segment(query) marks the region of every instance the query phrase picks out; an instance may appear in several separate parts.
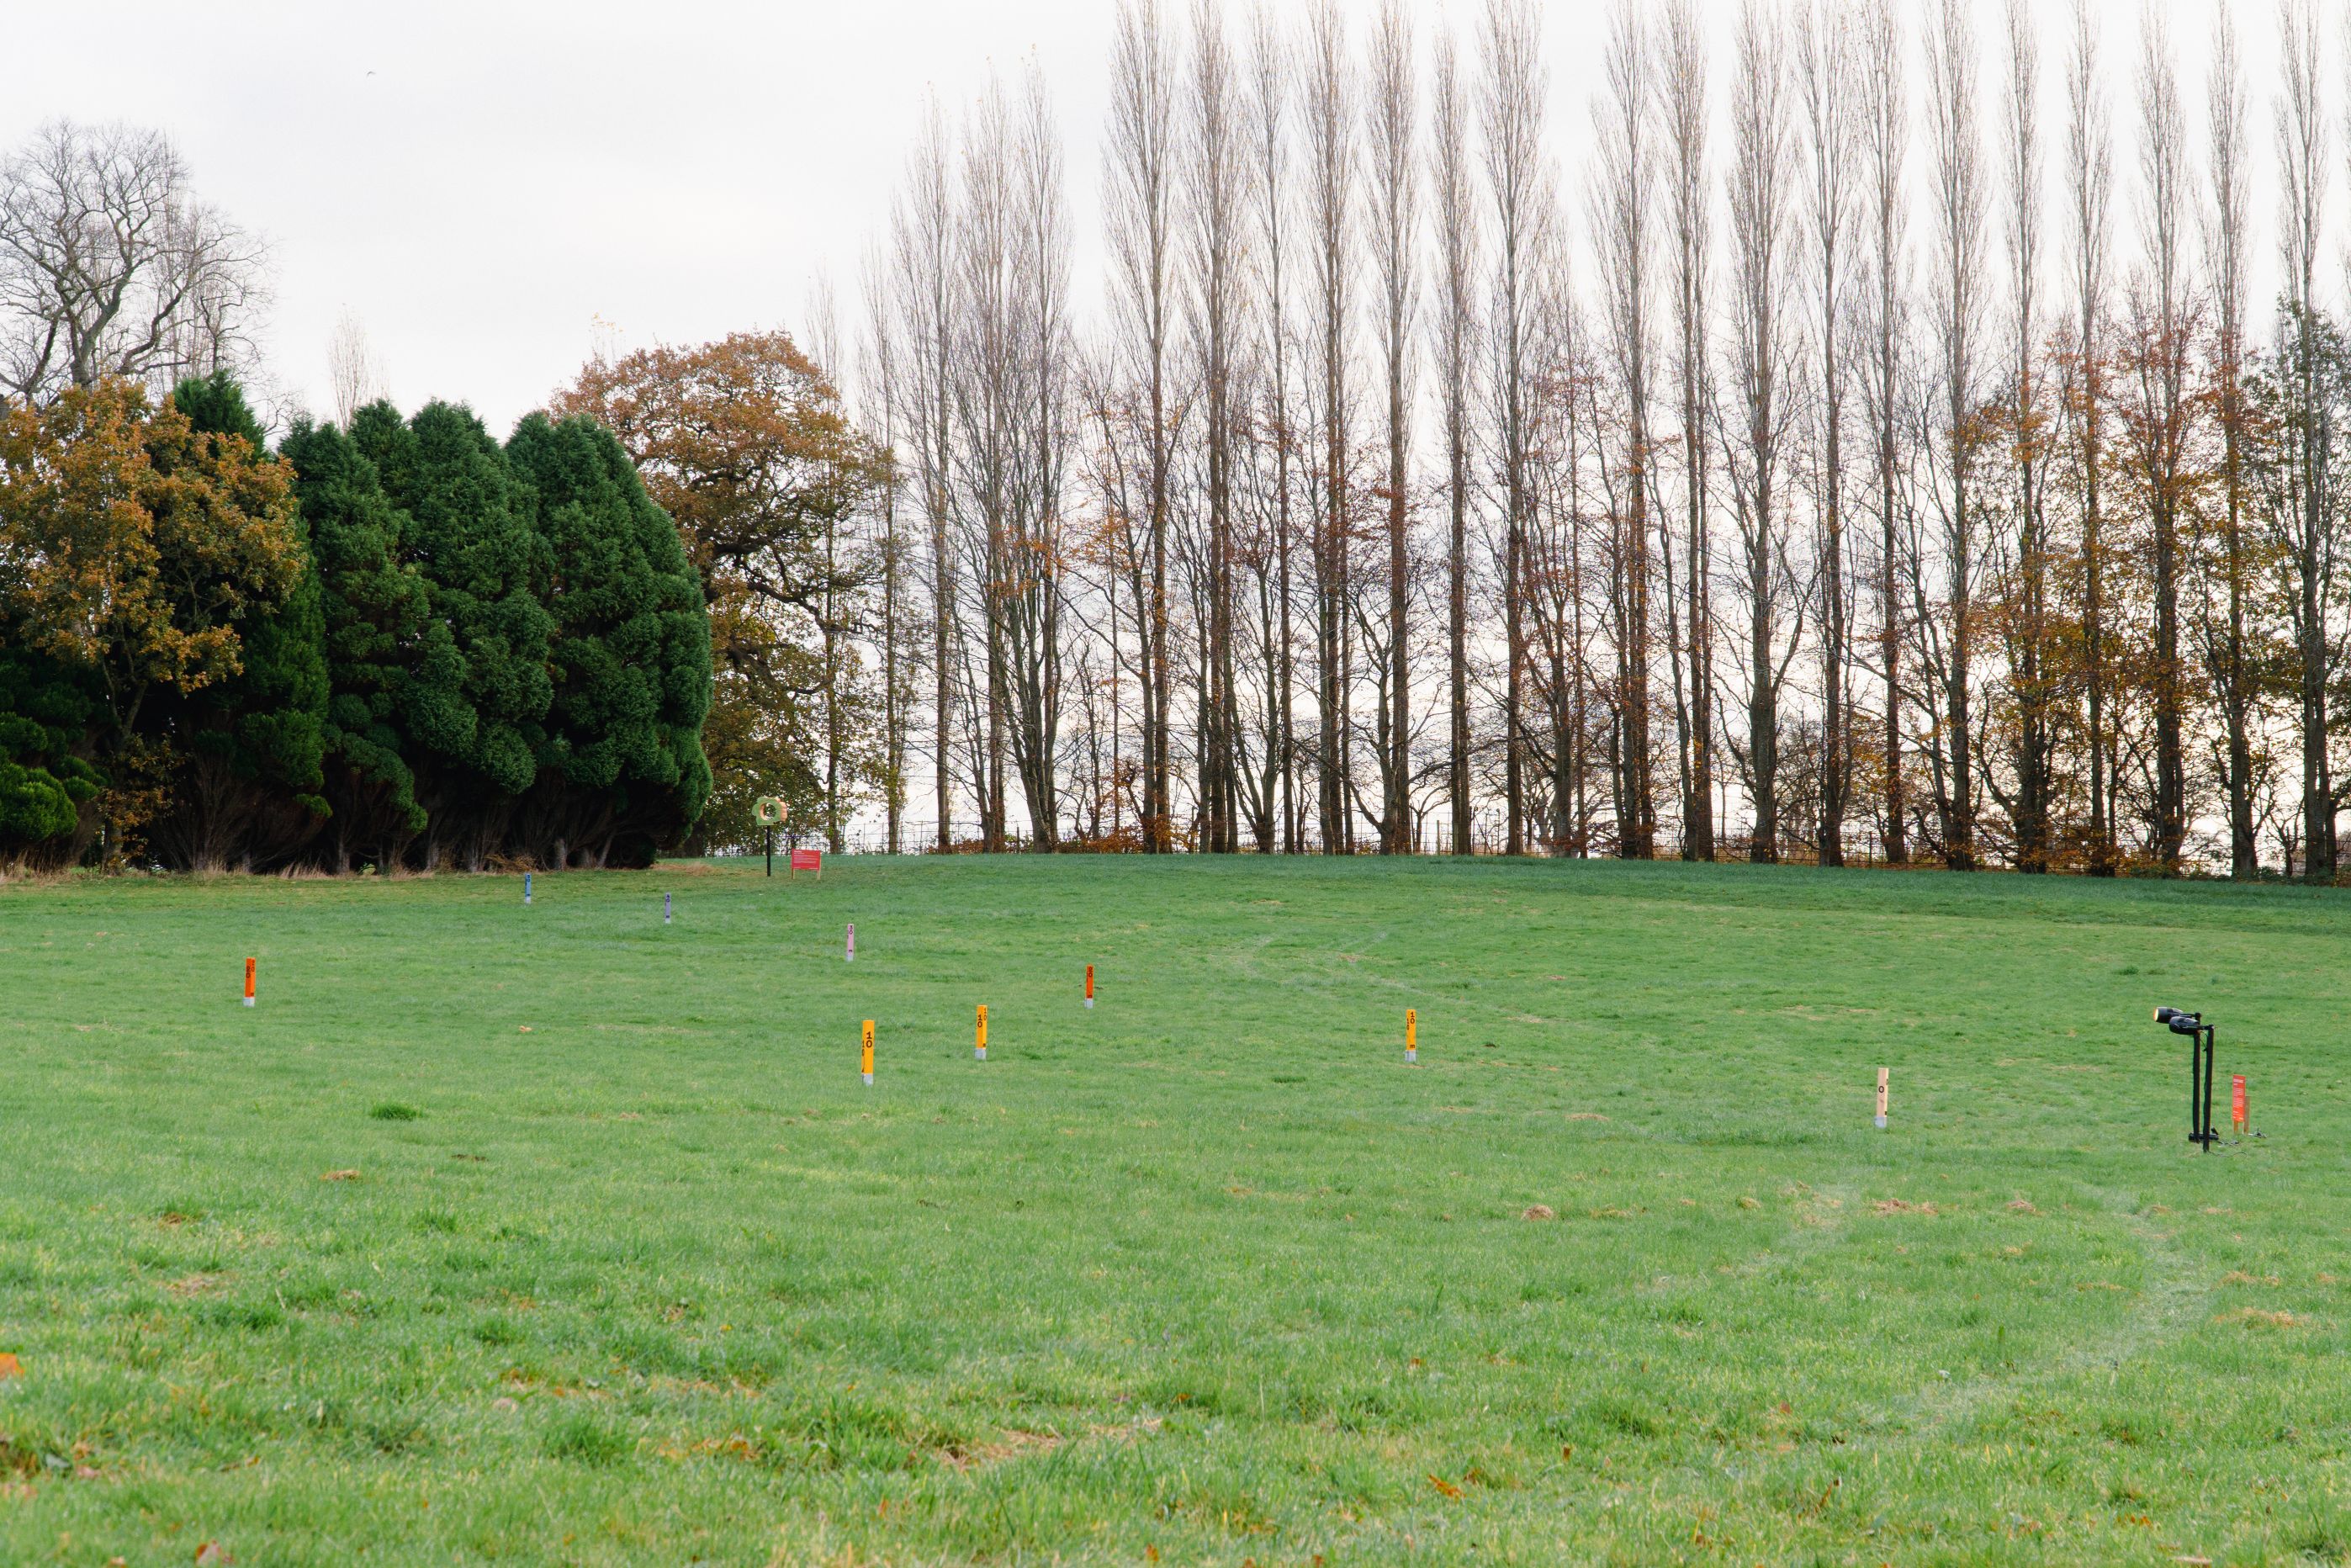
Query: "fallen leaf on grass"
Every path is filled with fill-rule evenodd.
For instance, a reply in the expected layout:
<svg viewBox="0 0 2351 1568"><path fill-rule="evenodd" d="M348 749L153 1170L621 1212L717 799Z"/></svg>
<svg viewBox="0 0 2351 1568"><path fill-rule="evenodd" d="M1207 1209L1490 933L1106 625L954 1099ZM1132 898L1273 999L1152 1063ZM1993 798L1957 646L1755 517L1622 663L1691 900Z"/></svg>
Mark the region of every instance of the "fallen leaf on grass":
<svg viewBox="0 0 2351 1568"><path fill-rule="evenodd" d="M1738 1207L1743 1209L1759 1209L1761 1206L1759 1200L1750 1196L1741 1195L1737 1200Z"/></svg>
<svg viewBox="0 0 2351 1568"><path fill-rule="evenodd" d="M1899 1213L1913 1213L1927 1217L1935 1217L1938 1211L1932 1202L1914 1203L1897 1198L1875 1200L1872 1206L1875 1214L1885 1216Z"/></svg>
<svg viewBox="0 0 2351 1568"><path fill-rule="evenodd" d="M1533 1221L1549 1220L1556 1218L1555 1211L1548 1205L1536 1204L1528 1207L1523 1210L1520 1218L1525 1220Z"/></svg>
<svg viewBox="0 0 2351 1568"><path fill-rule="evenodd" d="M0 1353L0 1381L23 1376L24 1370L17 1355L13 1353Z"/></svg>
<svg viewBox="0 0 2351 1568"><path fill-rule="evenodd" d="M205 1542L197 1548L193 1560L199 1568L226 1568L235 1561L226 1549L215 1542Z"/></svg>
<svg viewBox="0 0 2351 1568"><path fill-rule="evenodd" d="M322 1174L320 1180L332 1182L348 1181L360 1179L361 1172L354 1167L347 1169L331 1170Z"/></svg>
<svg viewBox="0 0 2351 1568"><path fill-rule="evenodd" d="M1458 1500L1463 1497L1464 1493L1461 1488L1431 1472L1427 1477L1428 1481L1440 1494L1451 1500Z"/></svg>
<svg viewBox="0 0 2351 1568"><path fill-rule="evenodd" d="M2039 1212L2036 1207L2027 1199L2020 1197L2010 1202L2006 1207L2010 1211L2023 1214L2035 1214Z"/></svg>
<svg viewBox="0 0 2351 1568"><path fill-rule="evenodd" d="M525 1026L518 1026L518 1032L533 1032L532 1026L523 1025Z"/></svg>

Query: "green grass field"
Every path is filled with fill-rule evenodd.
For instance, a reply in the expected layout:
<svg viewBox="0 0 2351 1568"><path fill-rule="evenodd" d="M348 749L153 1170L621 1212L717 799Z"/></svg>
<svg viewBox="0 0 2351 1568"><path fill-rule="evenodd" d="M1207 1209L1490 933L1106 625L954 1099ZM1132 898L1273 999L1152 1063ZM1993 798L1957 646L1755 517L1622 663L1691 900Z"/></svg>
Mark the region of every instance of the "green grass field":
<svg viewBox="0 0 2351 1568"><path fill-rule="evenodd" d="M530 910L515 878L340 882L112 880L0 889L0 1340L23 1372L0 1383L0 1561L186 1564L210 1542L239 1563L2300 1563L2351 1553L2351 1114L2342 1067L2351 901L2294 889L1571 863L848 860L793 884L735 864L539 877ZM2187 1145L2186 1045L2146 1021L2155 1002L2207 1008L2220 1023L2220 1071L2249 1075L2257 1139L2203 1156ZM1893 1069L1893 1129L1870 1128L1877 1066ZM879 1029L877 1083L859 1083L858 1025ZM989 1006L991 1061L972 1060L975 1004ZM246 955L260 957L260 1006L237 1005ZM1420 1065L1403 1062L1405 1009L1419 1009Z"/></svg>

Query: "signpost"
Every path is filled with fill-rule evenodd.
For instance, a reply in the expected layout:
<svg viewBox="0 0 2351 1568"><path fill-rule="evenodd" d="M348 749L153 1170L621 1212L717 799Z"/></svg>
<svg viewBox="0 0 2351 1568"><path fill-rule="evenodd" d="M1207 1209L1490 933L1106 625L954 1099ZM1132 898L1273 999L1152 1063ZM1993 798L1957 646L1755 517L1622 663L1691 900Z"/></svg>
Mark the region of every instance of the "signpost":
<svg viewBox="0 0 2351 1568"><path fill-rule="evenodd" d="M786 821L787 809L784 801L778 797L768 796L758 800L754 805L755 819L762 825L765 834L766 874L772 877L775 829Z"/></svg>

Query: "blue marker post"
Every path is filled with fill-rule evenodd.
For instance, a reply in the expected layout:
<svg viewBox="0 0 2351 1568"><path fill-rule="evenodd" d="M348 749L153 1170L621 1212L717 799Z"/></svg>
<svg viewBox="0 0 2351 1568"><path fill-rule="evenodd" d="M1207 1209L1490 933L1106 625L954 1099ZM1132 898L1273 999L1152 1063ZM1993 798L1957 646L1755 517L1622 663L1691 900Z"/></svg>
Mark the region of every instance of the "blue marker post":
<svg viewBox="0 0 2351 1568"><path fill-rule="evenodd" d="M530 905L532 894L532 873L527 870L525 877L523 902L527 907Z"/></svg>
<svg viewBox="0 0 2351 1568"><path fill-rule="evenodd" d="M664 920L665 925L672 924L672 893L664 892Z"/></svg>

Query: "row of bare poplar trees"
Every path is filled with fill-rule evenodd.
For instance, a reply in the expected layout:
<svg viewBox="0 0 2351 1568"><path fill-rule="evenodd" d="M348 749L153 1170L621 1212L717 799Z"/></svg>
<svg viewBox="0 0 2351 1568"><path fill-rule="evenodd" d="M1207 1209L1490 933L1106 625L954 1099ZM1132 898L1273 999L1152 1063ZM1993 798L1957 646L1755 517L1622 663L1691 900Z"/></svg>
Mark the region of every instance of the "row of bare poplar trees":
<svg viewBox="0 0 2351 1568"><path fill-rule="evenodd" d="M1690 0L1620 0L1604 20L1585 168L1562 172L1536 5L1491 0L1465 38L1426 28L1396 0L1353 30L1332 0L1234 16L1218 1L1119 0L1102 147L1108 308L1079 308L1061 132L1038 74L924 125L887 243L869 261L859 407L898 461L880 517L872 639L884 698L887 842L905 846L925 781L939 843L1107 847L1778 857L2109 871L2272 863L2331 879L2346 624L2335 440L2351 400L2351 355L2320 302L2332 141L2316 0L2283 0L2272 146L2282 193L2276 309L2250 321L2252 88L2224 8L2192 124L2174 39L2153 11L2126 48L2103 39L2089 13L2014 1L1746 0L1719 50Z"/></svg>

